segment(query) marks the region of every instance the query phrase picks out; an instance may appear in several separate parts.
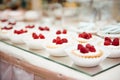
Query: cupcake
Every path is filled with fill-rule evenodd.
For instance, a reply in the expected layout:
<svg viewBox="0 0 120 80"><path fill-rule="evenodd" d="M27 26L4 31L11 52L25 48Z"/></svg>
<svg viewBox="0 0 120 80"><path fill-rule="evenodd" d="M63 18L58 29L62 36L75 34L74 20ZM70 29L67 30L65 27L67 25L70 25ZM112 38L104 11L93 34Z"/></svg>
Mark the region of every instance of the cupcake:
<svg viewBox="0 0 120 80"><path fill-rule="evenodd" d="M49 42L46 46L46 48L49 54L53 56L67 56L66 52L64 51L65 47L67 47L69 43L68 44L68 39L66 38L61 37L57 36L57 37L52 39L51 42Z"/></svg>
<svg viewBox="0 0 120 80"><path fill-rule="evenodd" d="M104 52L105 53L109 54L107 53L111 54L107 57L112 58L119 58L120 56L120 42L119 38L115 38L105 37L103 41L99 42L101 43L99 44Z"/></svg>
<svg viewBox="0 0 120 80"><path fill-rule="evenodd" d="M22 39L26 34L28 31L24 29L20 29L18 30L14 29L9 35L9 39L10 39L12 43L21 44L23 44L24 43Z"/></svg>
<svg viewBox="0 0 120 80"><path fill-rule="evenodd" d="M107 56L107 54L104 54L102 50L97 47L94 46L90 44L78 44L77 46L73 46L69 48L68 48L65 50L71 59L73 60L74 64L79 66L86 67L93 67L99 65Z"/></svg>
<svg viewBox="0 0 120 80"><path fill-rule="evenodd" d="M31 34L29 34L24 37L23 40L28 48L31 49L39 50L44 49L44 48L46 41L46 37L42 34L40 33L38 34L34 32Z"/></svg>
<svg viewBox="0 0 120 80"><path fill-rule="evenodd" d="M1 28L0 33L0 39L7 40L9 39L8 35L11 31L13 28L13 26L7 25L9 26L5 26Z"/></svg>
<svg viewBox="0 0 120 80"><path fill-rule="evenodd" d="M76 39L79 43L88 43L88 42L96 44L100 39L99 37L92 34L91 33L83 32L84 33L79 33Z"/></svg>

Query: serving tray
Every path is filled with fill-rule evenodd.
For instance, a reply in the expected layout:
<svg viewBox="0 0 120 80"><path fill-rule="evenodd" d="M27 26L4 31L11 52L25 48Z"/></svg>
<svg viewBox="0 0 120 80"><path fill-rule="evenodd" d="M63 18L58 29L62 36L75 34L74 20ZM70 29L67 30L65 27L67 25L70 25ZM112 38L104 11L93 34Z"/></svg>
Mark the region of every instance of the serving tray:
<svg viewBox="0 0 120 80"><path fill-rule="evenodd" d="M20 45L12 43L11 41L5 40L7 41L3 40L0 40L2 42L6 44L17 48L30 53L31 54L38 56L51 61L64 66L79 72L85 74L89 76L95 76L106 71L115 67L119 65L120 65L120 58L113 59L109 58L107 58L101 63L97 66L88 68L84 67L76 66L73 62L68 56L64 57L58 57L50 56L47 51L43 50L34 50L28 49L28 47L24 44L20 44Z"/></svg>

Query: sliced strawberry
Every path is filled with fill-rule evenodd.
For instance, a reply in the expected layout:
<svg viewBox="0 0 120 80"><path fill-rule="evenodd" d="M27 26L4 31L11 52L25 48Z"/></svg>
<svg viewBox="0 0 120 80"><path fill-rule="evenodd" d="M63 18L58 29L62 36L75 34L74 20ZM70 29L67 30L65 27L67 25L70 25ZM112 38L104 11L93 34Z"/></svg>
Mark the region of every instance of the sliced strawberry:
<svg viewBox="0 0 120 80"><path fill-rule="evenodd" d="M77 49L78 50L79 50L84 46L82 44L78 44Z"/></svg>
<svg viewBox="0 0 120 80"><path fill-rule="evenodd" d="M57 33L55 34L61 34L61 31L59 30L55 32Z"/></svg>
<svg viewBox="0 0 120 80"><path fill-rule="evenodd" d="M114 38L112 44L113 45L115 46L119 46L119 38Z"/></svg>
<svg viewBox="0 0 120 80"><path fill-rule="evenodd" d="M66 38L62 38L62 41L63 43L67 43L68 41Z"/></svg>
<svg viewBox="0 0 120 80"><path fill-rule="evenodd" d="M45 36L43 34L39 34L40 39L45 39Z"/></svg>
<svg viewBox="0 0 120 80"><path fill-rule="evenodd" d="M39 37L36 33L32 33L32 36L34 39L38 39Z"/></svg>
<svg viewBox="0 0 120 80"><path fill-rule="evenodd" d="M65 28L62 33L65 34L67 34L67 30Z"/></svg>
<svg viewBox="0 0 120 80"><path fill-rule="evenodd" d="M88 53L89 51L87 48L83 47L81 47L80 50L81 53Z"/></svg>

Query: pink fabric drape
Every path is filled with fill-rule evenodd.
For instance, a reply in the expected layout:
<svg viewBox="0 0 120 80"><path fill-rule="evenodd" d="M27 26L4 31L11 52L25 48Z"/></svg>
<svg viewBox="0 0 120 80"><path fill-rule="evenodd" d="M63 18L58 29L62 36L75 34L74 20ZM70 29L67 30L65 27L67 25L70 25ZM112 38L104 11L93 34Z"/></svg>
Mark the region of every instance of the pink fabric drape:
<svg viewBox="0 0 120 80"><path fill-rule="evenodd" d="M21 69L12 65L5 61L0 59L0 80L34 80L34 74L29 73L24 70ZM40 79L39 78L39 80L40 80Z"/></svg>

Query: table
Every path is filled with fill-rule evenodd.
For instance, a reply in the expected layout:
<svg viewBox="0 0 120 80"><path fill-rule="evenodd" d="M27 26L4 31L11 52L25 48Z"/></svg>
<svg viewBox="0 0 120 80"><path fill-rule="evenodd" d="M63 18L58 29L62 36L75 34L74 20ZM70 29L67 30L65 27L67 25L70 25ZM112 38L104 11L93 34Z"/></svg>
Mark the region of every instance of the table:
<svg viewBox="0 0 120 80"><path fill-rule="evenodd" d="M14 72L15 75L15 72L17 77L16 77L12 75L12 78L13 76L15 80L21 80L19 79L26 80L120 80L120 75L119 77L120 69L120 65L117 66L102 73L98 75L92 77L85 74L81 73L69 68L53 62L42 58L24 51L14 47L6 44L2 42L0 42L0 61L13 66L12 69ZM21 74L25 74L24 75L25 76L28 76L26 77L20 77L23 75L17 74L20 72L17 72L18 70L21 71ZM2 63L0 63L1 65ZM16 71L14 71L15 69ZM4 75L3 73L2 75ZM3 80L5 80L4 78Z"/></svg>

